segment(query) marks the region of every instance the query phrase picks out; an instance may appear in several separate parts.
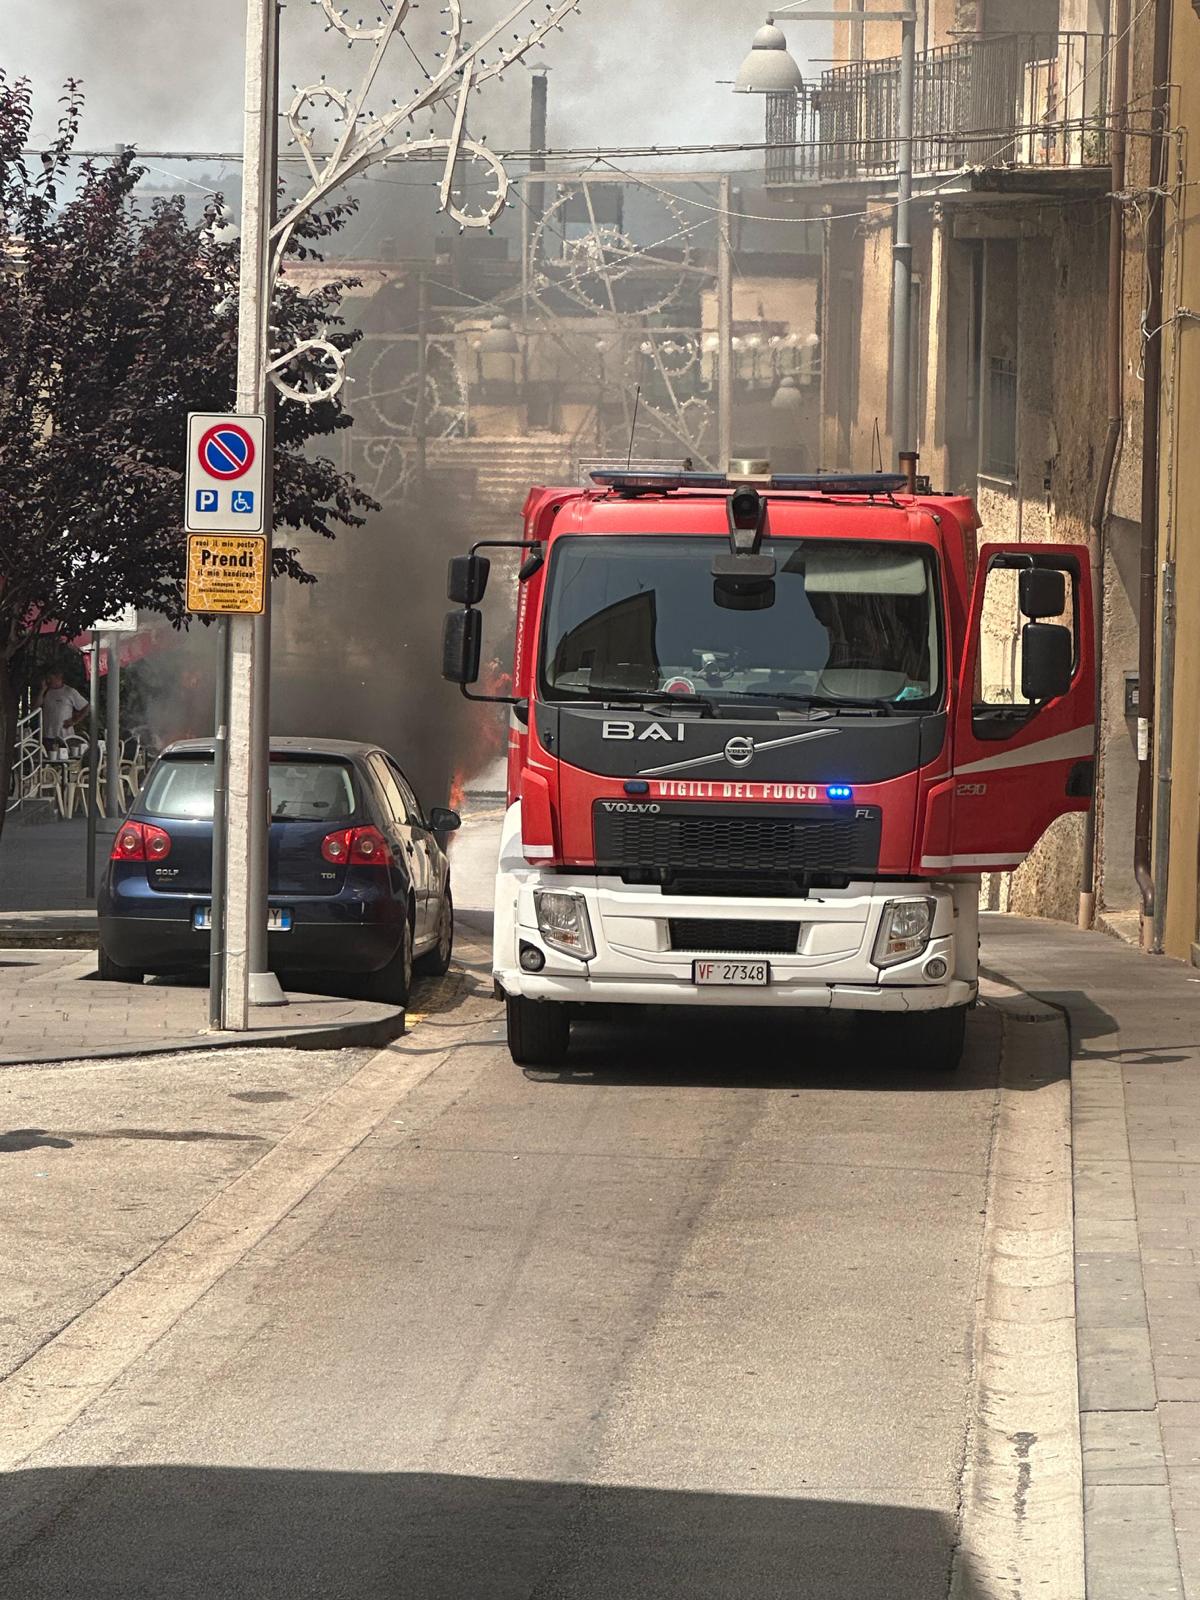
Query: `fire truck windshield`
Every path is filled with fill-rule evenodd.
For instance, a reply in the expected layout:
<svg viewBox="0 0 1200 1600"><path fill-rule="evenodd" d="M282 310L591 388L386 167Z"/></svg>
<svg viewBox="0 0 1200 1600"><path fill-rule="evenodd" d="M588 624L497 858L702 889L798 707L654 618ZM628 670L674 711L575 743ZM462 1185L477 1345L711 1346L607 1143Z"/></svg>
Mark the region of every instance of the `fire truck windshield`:
<svg viewBox="0 0 1200 1600"><path fill-rule="evenodd" d="M555 541L549 566L541 651L541 694L552 700L598 700L609 696L695 693L716 701L810 699L819 704L875 704L918 710L936 707L941 693L941 655L932 550L908 544L822 539L767 539L761 548L777 561L773 604L761 610L724 610L714 599L711 561L719 543L711 537L656 535L590 537L567 535Z"/></svg>

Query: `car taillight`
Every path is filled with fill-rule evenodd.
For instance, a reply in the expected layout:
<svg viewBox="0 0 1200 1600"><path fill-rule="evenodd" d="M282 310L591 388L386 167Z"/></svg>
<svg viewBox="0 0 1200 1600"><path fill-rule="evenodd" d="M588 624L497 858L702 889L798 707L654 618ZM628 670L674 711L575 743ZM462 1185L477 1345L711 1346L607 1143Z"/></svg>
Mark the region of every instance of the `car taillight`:
<svg viewBox="0 0 1200 1600"><path fill-rule="evenodd" d="M110 856L111 860L140 861L161 861L169 855L171 847L171 836L164 830L152 824L131 821L123 824L116 834Z"/></svg>
<svg viewBox="0 0 1200 1600"><path fill-rule="evenodd" d="M336 865L356 864L386 866L392 864L393 857L385 838L374 825L340 830L326 836L322 843L321 852L324 859Z"/></svg>

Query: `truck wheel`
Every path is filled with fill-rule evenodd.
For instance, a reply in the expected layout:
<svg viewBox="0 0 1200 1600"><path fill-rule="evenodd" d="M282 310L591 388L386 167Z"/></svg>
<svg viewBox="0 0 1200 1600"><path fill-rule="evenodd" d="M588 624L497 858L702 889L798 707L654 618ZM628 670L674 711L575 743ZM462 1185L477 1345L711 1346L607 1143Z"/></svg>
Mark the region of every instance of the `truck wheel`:
<svg viewBox="0 0 1200 1600"><path fill-rule="evenodd" d="M568 1054L570 1023L566 1005L560 1002L534 1001L521 997L506 996L507 1042L513 1061L520 1066L553 1066L561 1063Z"/></svg>
<svg viewBox="0 0 1200 1600"><path fill-rule="evenodd" d="M114 961L101 945L98 949L98 978L103 981L142 984L144 976L143 971L122 965Z"/></svg>
<svg viewBox="0 0 1200 1600"><path fill-rule="evenodd" d="M865 1041L872 1055L882 1061L891 1061L902 1070L952 1072L960 1065L965 1042L966 1005L918 1013L873 1012L863 1014L860 1020L864 1025Z"/></svg>

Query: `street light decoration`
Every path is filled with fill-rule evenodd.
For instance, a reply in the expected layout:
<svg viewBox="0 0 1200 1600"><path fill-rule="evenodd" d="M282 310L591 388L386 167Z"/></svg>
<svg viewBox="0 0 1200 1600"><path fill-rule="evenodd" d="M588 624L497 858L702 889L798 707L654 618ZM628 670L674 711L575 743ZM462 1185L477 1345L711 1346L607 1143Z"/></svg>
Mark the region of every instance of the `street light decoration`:
<svg viewBox="0 0 1200 1600"><path fill-rule="evenodd" d="M741 63L733 85L734 93L778 94L799 91L803 85L802 73L788 50L785 34L769 21L755 34L751 50Z"/></svg>
<svg viewBox="0 0 1200 1600"><path fill-rule="evenodd" d="M425 71L425 81L380 114L371 108L380 89L380 75L391 44L405 35L403 26L416 0L376 0L373 20L366 20L332 0L312 0L327 19L326 26L345 37L348 47L369 46L358 88L341 90L323 81L298 89L286 113L292 139L305 159L310 181L309 190L286 209L272 230L271 282L277 279L290 239L303 218L335 189L377 163L444 157L438 189L438 208L465 228L490 228L508 203L510 181L502 160L484 144L466 135L467 108L473 92L502 74L555 31L578 5L578 0L524 0L508 7L472 41L466 40L461 0L448 0L442 11L446 21L436 60ZM310 405L333 396L345 381L344 357L323 339L319 354L330 359L326 386L301 388L282 375L302 355L314 353L312 345L272 357L269 378L284 395ZM454 175L463 160L485 170L484 195L475 210L462 203ZM329 153L317 152L312 115L321 105L334 115L334 138ZM444 135L432 127L426 137L413 139L411 126L417 117L432 119L440 113L452 115L451 128Z"/></svg>

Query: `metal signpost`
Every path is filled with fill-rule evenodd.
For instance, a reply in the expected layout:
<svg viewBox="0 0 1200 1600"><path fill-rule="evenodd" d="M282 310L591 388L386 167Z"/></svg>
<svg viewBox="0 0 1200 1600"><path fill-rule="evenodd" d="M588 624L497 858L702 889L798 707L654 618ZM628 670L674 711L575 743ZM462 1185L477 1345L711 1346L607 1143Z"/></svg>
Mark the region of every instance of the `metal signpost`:
<svg viewBox="0 0 1200 1600"><path fill-rule="evenodd" d="M262 616L269 582L269 542L264 529L268 459L265 419L260 415L215 415L195 413L188 418L188 451L185 490L185 525L188 529L185 603L189 613L218 618L218 661L215 716L213 845L212 853L209 1023L214 1029L226 1026L226 1016L239 1014L238 1007L226 1010L227 847L229 770L229 618Z"/></svg>

